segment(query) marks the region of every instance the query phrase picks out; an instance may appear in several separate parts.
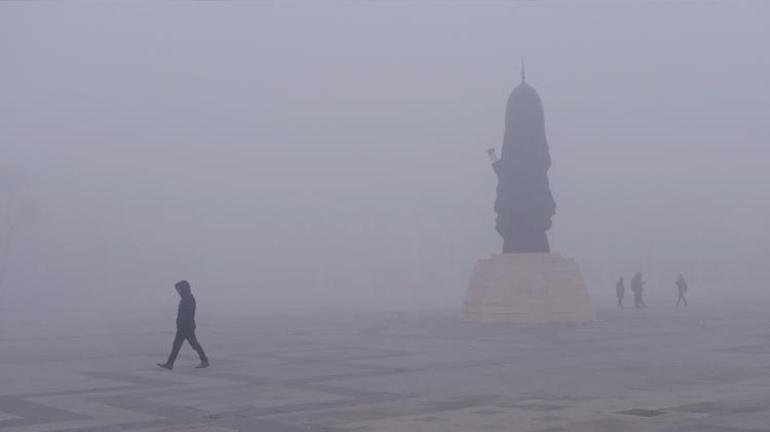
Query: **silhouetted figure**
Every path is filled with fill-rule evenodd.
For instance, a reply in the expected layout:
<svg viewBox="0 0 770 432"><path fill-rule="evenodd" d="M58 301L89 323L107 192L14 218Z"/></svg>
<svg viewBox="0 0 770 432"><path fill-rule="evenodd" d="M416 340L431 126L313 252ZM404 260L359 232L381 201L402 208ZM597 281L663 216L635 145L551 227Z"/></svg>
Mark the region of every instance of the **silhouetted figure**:
<svg viewBox="0 0 770 432"><path fill-rule="evenodd" d="M624 280L621 276L616 284L617 307L619 308L623 308L623 302L625 291Z"/></svg>
<svg viewBox="0 0 770 432"><path fill-rule="evenodd" d="M634 276L631 281L631 289L634 295L634 305L637 309L642 307L645 308L647 307L643 299L643 287L645 283L640 272L637 272Z"/></svg>
<svg viewBox="0 0 770 432"><path fill-rule="evenodd" d="M177 330L175 338L172 345L172 350L166 363L162 363L156 364L160 367L168 369L172 369L178 354L185 340L189 342L192 347L199 355L200 362L195 368L205 368L210 365L203 349L197 340L195 333L196 326L195 321L195 316L196 302L194 297L191 292L191 288L189 282L183 280L174 285L181 298L178 307L178 313L176 321Z"/></svg>
<svg viewBox="0 0 770 432"><path fill-rule="evenodd" d="M688 288L688 286L685 280L681 274L680 274L675 282L678 290L678 297L676 307L679 307L681 301L683 302L685 307L687 306L687 301L684 295Z"/></svg>
<svg viewBox="0 0 770 432"><path fill-rule="evenodd" d="M546 233L552 226L551 218L555 213L556 205L551 193L547 173L551 165L551 160L545 132L543 105L536 90L526 83L522 64L521 84L516 87L509 96L506 107L504 140L500 159L495 155L493 149L489 151L493 168L498 180L494 209L497 214L496 229L503 238L503 253L549 253L550 249Z"/></svg>

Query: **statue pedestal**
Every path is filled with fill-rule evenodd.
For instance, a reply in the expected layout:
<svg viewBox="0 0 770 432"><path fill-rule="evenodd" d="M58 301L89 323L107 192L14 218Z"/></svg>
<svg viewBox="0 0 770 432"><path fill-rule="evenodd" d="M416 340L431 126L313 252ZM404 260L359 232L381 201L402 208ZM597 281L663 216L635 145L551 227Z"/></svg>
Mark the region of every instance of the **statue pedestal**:
<svg viewBox="0 0 770 432"><path fill-rule="evenodd" d="M579 267L576 261L554 253L535 253L533 254L499 254L478 261L474 270L464 304L462 319L469 322L488 323L575 323L593 321L595 317L588 293Z"/></svg>

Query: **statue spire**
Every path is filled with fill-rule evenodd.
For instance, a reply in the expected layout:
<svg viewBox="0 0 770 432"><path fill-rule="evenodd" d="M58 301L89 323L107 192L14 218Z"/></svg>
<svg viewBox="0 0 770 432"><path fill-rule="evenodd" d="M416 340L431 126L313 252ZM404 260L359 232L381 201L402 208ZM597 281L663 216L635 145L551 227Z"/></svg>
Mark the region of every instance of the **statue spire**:
<svg viewBox="0 0 770 432"><path fill-rule="evenodd" d="M526 80L526 76L524 60L522 58L521 63L521 80L523 84Z"/></svg>

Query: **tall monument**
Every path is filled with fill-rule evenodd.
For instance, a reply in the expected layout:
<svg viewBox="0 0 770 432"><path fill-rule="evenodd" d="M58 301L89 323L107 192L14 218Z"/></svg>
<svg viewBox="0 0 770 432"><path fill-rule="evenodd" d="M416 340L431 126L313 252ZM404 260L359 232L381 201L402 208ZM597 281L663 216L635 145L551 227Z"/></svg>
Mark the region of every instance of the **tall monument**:
<svg viewBox="0 0 770 432"><path fill-rule="evenodd" d="M547 174L552 163L546 138L543 104L535 89L527 83L524 68L522 63L521 82L509 95L505 115L505 130L501 155L499 160L494 149L488 150L498 182L494 209L497 214L496 229L503 239L503 252L477 262L464 303L463 317L465 321L488 323L498 322L519 323L578 322L593 321L594 315L586 287L578 264L573 260L551 252L547 236L556 207L551 191Z"/></svg>
<svg viewBox="0 0 770 432"><path fill-rule="evenodd" d="M556 206L551 193L547 175L551 162L545 131L544 113L541 99L533 87L526 83L525 71L522 64L521 82L512 92L508 99L505 116L505 130L501 158L497 160L493 150L489 150L493 161L493 167L498 179L497 194L494 209L497 214L496 229L503 238L503 253L549 253L550 249L546 233L551 227L551 218L555 213Z"/></svg>

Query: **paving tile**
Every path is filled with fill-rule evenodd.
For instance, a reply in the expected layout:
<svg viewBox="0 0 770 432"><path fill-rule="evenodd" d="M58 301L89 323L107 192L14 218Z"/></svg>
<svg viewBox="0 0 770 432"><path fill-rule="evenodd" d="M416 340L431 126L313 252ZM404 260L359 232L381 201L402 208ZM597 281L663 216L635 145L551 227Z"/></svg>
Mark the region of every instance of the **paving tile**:
<svg viewBox="0 0 770 432"><path fill-rule="evenodd" d="M308 315L291 322L264 318L212 319L199 330L213 362L210 369L194 370L195 354L186 346L174 371L161 370L153 365L164 358L171 336L169 331L152 331L151 322L135 326L116 322L99 328L60 326L46 330L12 323L4 334L0 354L0 432L270 432L419 431L623 432L770 432L770 359L767 355L770 324L764 313L692 309L599 310L597 322L578 325L478 325L459 322L457 311ZM633 415L655 412L655 416Z"/></svg>

